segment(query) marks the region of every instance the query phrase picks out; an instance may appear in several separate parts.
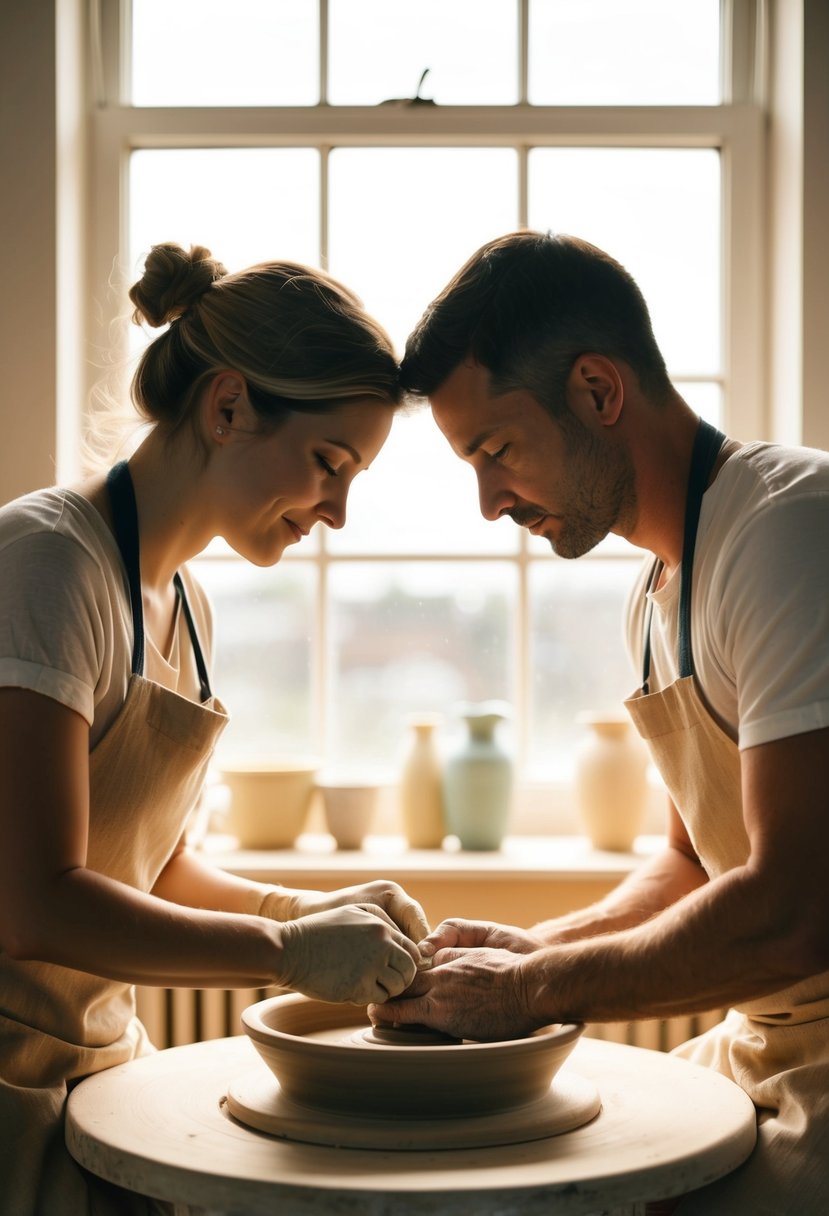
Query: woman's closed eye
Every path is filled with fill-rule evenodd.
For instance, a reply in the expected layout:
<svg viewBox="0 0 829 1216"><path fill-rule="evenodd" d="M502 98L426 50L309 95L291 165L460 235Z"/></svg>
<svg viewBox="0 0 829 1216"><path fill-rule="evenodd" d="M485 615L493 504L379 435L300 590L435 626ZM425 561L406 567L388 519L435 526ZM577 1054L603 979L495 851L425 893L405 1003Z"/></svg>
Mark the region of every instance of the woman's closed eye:
<svg viewBox="0 0 829 1216"><path fill-rule="evenodd" d="M315 457L317 462L327 475L333 477L337 477L338 473L336 469L331 465L321 453L315 453Z"/></svg>
<svg viewBox="0 0 829 1216"><path fill-rule="evenodd" d="M499 460L505 456L511 446L509 443L505 443L496 451L490 454L490 459Z"/></svg>

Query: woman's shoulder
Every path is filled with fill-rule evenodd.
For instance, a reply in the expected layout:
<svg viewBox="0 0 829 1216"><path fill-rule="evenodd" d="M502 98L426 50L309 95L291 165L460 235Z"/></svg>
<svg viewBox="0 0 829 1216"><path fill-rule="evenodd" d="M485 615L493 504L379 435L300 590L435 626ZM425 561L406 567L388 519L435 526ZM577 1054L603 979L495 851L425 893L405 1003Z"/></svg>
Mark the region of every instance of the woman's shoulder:
<svg viewBox="0 0 829 1216"><path fill-rule="evenodd" d="M97 564L111 562L117 553L113 537L102 517L89 500L74 490L55 486L35 491L16 499L0 508L0 551L12 546L64 549L75 547L93 558Z"/></svg>

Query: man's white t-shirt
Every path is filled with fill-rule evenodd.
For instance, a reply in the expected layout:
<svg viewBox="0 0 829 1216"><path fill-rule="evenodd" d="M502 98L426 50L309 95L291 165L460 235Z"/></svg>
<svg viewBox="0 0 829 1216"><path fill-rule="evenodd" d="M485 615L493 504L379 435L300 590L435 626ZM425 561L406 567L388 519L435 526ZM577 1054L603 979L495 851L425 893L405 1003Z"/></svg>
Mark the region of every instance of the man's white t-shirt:
<svg viewBox="0 0 829 1216"><path fill-rule="evenodd" d="M691 624L694 669L705 699L722 728L744 749L785 737L829 726L829 453L809 448L789 448L752 441L727 459L703 499L693 565ZM632 592L627 613L627 647L637 673L641 676L646 596L652 598L650 691L658 691L678 678L679 567L664 586L651 595L646 589L652 562L649 558Z"/></svg>
<svg viewBox="0 0 829 1216"><path fill-rule="evenodd" d="M101 739L123 705L130 676L133 634L128 585L116 541L102 517L86 498L70 490L53 488L33 492L0 508L0 686L25 688L47 695L79 713L90 724L90 749ZM198 702L199 696L198 676L186 622L180 608L169 653L161 654L148 636L145 640L145 677ZM185 567L181 573L200 643L209 669L212 640L212 619L206 595Z"/></svg>

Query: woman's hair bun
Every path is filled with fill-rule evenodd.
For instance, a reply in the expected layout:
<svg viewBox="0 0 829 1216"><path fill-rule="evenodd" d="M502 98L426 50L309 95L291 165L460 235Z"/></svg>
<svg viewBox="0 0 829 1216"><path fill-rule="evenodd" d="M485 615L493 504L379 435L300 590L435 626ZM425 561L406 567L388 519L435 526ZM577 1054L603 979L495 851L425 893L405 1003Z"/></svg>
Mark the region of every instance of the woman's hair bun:
<svg viewBox="0 0 829 1216"><path fill-rule="evenodd" d="M189 252L177 244L168 242L152 247L146 259L143 276L130 290L129 297L135 307L132 319L139 324L144 320L152 327L160 327L178 318L200 297L209 289L213 282L227 274L225 267L215 259L207 248L197 245L191 246Z"/></svg>

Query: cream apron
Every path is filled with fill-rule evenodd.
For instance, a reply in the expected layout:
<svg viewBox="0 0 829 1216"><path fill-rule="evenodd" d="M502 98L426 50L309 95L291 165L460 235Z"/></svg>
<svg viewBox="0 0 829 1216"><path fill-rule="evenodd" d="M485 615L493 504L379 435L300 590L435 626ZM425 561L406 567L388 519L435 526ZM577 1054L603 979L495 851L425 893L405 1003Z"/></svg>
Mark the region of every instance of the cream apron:
<svg viewBox="0 0 829 1216"><path fill-rule="evenodd" d="M675 1211L684 1216L829 1216L829 972L730 1011L723 1023L677 1050L679 1055L722 1072L748 1093L758 1109L758 1143L750 1159L730 1176L685 1198ZM748 860L749 844L743 823L739 749L710 714L695 678L691 645L690 616L694 547L702 495L724 436L703 422L697 437L689 482L680 588L679 639L679 679L661 692L648 692L650 605L647 614L643 685L625 704L655 763L678 810L706 873L713 879Z"/></svg>
<svg viewBox="0 0 829 1216"><path fill-rule="evenodd" d="M92 1178L76 1165L64 1147L63 1112L68 1089L82 1077L154 1050L136 1014L132 986L52 964L13 961L0 951L0 1213L4 1216L71 1216L156 1212L153 1202L131 1197ZM123 462L110 473L109 482L116 536L128 577L134 629L133 665L125 702L111 727L90 754L90 781L88 868L149 893L179 839L200 791L210 754L227 720L222 705L211 695L206 668L180 577L176 576L176 587L192 643L201 689L201 705L144 678L144 638L135 501L127 465Z"/></svg>

